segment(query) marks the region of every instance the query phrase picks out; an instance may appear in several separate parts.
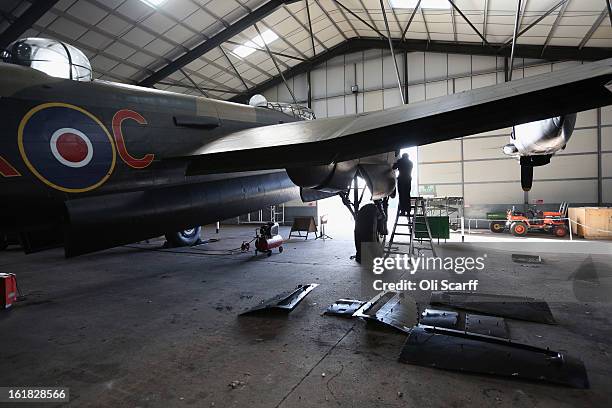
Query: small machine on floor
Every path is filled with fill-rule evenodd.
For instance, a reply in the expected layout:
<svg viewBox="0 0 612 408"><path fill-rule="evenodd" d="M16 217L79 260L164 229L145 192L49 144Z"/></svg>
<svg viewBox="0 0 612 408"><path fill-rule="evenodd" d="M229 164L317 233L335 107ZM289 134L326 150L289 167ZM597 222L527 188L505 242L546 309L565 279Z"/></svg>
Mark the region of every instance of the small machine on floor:
<svg viewBox="0 0 612 408"><path fill-rule="evenodd" d="M283 245L284 241L282 237L279 233L279 223L268 222L260 227L256 232L255 247L255 255L259 252L265 253L270 257L272 254L272 249L278 248L279 253L283 253Z"/></svg>
<svg viewBox="0 0 612 408"><path fill-rule="evenodd" d="M514 236L521 237L526 236L528 232L536 231L550 233L558 237L565 237L568 233L568 227L566 219L567 215L567 202L562 202L558 211L540 211L531 208L526 211L519 211L513 208L507 212L507 221L492 221L490 225L491 232L501 233L508 229Z"/></svg>

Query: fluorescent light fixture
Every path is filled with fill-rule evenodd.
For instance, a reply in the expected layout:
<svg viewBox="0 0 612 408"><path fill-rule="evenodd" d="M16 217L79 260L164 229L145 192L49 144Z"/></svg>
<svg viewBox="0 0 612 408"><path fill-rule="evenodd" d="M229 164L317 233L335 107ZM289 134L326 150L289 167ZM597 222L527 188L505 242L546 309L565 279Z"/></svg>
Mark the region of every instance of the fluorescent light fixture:
<svg viewBox="0 0 612 408"><path fill-rule="evenodd" d="M245 58L255 52L257 48L260 48L264 46L264 44L269 44L279 38L274 32L269 29L261 33L261 37L258 35L251 40L244 43L244 45L237 46L233 51L233 53L241 58Z"/></svg>
<svg viewBox="0 0 612 408"><path fill-rule="evenodd" d="M422 0L420 7L424 9L450 9L450 3L446 0ZM417 0L390 0L390 4L392 8L403 9L414 9L419 1Z"/></svg>
<svg viewBox="0 0 612 408"><path fill-rule="evenodd" d="M156 8L162 5L166 0L139 0L142 2L153 8Z"/></svg>

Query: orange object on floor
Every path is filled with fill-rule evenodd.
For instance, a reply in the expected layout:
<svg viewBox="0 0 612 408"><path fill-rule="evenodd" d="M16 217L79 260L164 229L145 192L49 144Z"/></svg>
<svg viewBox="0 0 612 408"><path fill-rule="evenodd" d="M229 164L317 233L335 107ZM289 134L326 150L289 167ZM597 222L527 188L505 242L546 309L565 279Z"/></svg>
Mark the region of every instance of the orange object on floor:
<svg viewBox="0 0 612 408"><path fill-rule="evenodd" d="M7 309L11 307L16 301L18 295L16 278L15 274L5 273L0 273L0 285L1 301L0 305L3 309Z"/></svg>

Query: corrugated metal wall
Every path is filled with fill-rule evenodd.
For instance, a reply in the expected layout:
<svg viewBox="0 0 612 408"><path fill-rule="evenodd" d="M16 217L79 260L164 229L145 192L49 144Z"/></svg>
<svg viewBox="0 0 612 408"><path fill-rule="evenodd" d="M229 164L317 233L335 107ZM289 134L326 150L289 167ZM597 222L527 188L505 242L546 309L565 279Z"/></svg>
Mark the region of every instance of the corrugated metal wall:
<svg viewBox="0 0 612 408"><path fill-rule="evenodd" d="M487 211L503 210L512 205L543 201L546 207L554 208L562 201L583 205L611 204L612 200L612 107L605 108L579 113L575 132L566 150L554 157L550 165L534 169L534 188L526 197L520 186L520 168L515 160L502 155L501 147L509 141L510 129L504 129L454 140L418 147L418 181L420 185L434 185L437 196L465 196L467 217L483 217ZM373 50L342 56L331 60L311 72L312 92L312 106L318 118L384 109L399 105L401 101L392 60L389 51ZM407 54L408 100L414 102L504 82L504 58L416 52ZM534 60L516 59L513 79L536 75L570 66L579 62L550 63ZM300 102L306 104L307 98L306 74L289 79L289 83ZM264 93L268 100L291 101L291 96L282 83ZM405 85L404 62L405 55L399 54L397 59L403 85ZM359 94L351 93L351 85L359 85Z"/></svg>

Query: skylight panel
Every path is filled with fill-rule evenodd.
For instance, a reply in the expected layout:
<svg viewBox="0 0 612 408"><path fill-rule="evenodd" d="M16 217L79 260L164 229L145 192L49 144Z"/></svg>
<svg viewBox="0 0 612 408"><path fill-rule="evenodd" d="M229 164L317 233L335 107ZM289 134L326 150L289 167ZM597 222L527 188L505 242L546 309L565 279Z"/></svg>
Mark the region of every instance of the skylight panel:
<svg viewBox="0 0 612 408"><path fill-rule="evenodd" d="M261 37L258 35L251 40L244 43L244 45L237 46L233 51L234 54L241 58L245 58L255 52L257 48L262 48L265 44L269 44L279 38L278 35L269 29L261 33Z"/></svg>
<svg viewBox="0 0 612 408"><path fill-rule="evenodd" d="M153 8L157 8L163 4L166 0L139 0L142 2Z"/></svg>
<svg viewBox="0 0 612 408"><path fill-rule="evenodd" d="M450 3L446 0L422 0L420 6L421 8L426 9L450 9ZM403 9L414 9L418 3L418 0L390 0L390 4L392 8Z"/></svg>

